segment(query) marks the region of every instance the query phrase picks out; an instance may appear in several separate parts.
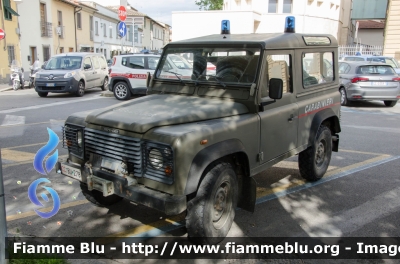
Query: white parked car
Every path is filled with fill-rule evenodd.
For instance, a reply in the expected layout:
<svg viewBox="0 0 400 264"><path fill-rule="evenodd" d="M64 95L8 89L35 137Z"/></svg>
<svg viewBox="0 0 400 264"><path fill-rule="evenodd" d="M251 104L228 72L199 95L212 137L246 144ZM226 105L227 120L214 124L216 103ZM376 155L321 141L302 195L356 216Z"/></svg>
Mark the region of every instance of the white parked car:
<svg viewBox="0 0 400 264"><path fill-rule="evenodd" d="M147 74L149 72L153 74L161 55L147 54L127 54L123 55L114 56L110 71L109 91L113 92L115 97L119 100L127 100L133 95L145 95L147 90L146 84Z"/></svg>

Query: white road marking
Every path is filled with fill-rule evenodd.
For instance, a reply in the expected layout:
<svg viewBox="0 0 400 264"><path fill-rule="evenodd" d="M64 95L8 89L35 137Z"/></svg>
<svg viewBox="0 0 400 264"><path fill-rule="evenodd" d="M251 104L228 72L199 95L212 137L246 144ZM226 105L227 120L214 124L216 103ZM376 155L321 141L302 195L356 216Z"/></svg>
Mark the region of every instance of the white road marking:
<svg viewBox="0 0 400 264"><path fill-rule="evenodd" d="M67 104L76 103L87 101L101 99L106 97L97 96L95 97L82 99L72 100L68 100L60 102L45 104L32 106L26 107L17 108L6 110L4 110L0 111L0 114L5 114L12 113L29 110L50 107L54 106Z"/></svg>
<svg viewBox="0 0 400 264"><path fill-rule="evenodd" d="M400 133L400 129L398 128L380 127L368 126L364 126L346 125L341 125L342 127L346 127L360 129L370 130L383 132Z"/></svg>
<svg viewBox="0 0 400 264"><path fill-rule="evenodd" d="M25 116L7 115L6 115L3 121L0 125L1 126L9 126L16 125L25 124Z"/></svg>

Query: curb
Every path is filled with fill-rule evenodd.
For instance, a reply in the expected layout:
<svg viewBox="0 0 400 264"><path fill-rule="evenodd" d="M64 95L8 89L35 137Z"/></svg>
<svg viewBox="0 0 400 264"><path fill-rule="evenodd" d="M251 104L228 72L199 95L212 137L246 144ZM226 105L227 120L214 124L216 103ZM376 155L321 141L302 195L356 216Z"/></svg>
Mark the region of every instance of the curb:
<svg viewBox="0 0 400 264"><path fill-rule="evenodd" d="M104 91L103 93L102 91L100 95L106 97L114 97L114 94L112 92L108 91Z"/></svg>
<svg viewBox="0 0 400 264"><path fill-rule="evenodd" d="M12 87L7 87L9 88L4 88L0 89L0 92L9 91L7 90L11 90L14 88Z"/></svg>

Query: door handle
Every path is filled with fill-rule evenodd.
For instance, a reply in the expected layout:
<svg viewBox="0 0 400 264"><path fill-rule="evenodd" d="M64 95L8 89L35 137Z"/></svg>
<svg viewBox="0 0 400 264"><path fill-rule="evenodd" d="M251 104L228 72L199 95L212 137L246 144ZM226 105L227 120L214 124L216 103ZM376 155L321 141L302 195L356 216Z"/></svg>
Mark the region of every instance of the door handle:
<svg viewBox="0 0 400 264"><path fill-rule="evenodd" d="M292 122L294 118L294 116L295 115L291 114L288 120L290 122Z"/></svg>
<svg viewBox="0 0 400 264"><path fill-rule="evenodd" d="M94 74L98 73L94 71L93 74Z"/></svg>

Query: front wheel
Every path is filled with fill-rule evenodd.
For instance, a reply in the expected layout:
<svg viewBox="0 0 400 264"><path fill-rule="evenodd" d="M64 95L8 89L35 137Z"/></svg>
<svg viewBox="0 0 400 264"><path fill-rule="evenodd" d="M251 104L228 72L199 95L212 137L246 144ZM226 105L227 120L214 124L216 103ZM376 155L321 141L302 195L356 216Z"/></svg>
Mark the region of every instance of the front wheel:
<svg viewBox="0 0 400 264"><path fill-rule="evenodd" d="M15 91L19 89L20 83L19 85L19 81L15 80L14 80L13 84L13 88Z"/></svg>
<svg viewBox="0 0 400 264"><path fill-rule="evenodd" d="M340 88L340 91L339 89L341 97L340 100L342 106L344 106L348 105L348 101L346 92L344 88Z"/></svg>
<svg viewBox="0 0 400 264"><path fill-rule="evenodd" d="M299 153L298 159L298 163L301 176L305 179L311 181L316 181L322 178L327 170L330 163L332 152L332 137L331 132L329 128L323 125L321 125L318 130L316 136L312 145L305 150Z"/></svg>
<svg viewBox="0 0 400 264"><path fill-rule="evenodd" d="M114 92L115 97L119 100L128 100L131 96L131 94L128 86L127 83L123 82L120 82L116 83L113 90Z"/></svg>
<svg viewBox="0 0 400 264"><path fill-rule="evenodd" d="M107 89L108 83L108 77L105 77L103 84L101 87L101 90L104 91Z"/></svg>
<svg viewBox="0 0 400 264"><path fill-rule="evenodd" d="M83 81L79 81L78 85L78 89L76 93L76 96L81 97L84 95L85 91L85 85Z"/></svg>
<svg viewBox="0 0 400 264"><path fill-rule="evenodd" d="M48 94L48 92L38 92L38 95L41 97L46 97Z"/></svg>
<svg viewBox="0 0 400 264"><path fill-rule="evenodd" d="M114 204L122 200L123 198L114 194L106 197L104 197L102 193L96 190L89 191L87 185L81 182L80 185L82 192L82 193L88 201L99 207L109 206Z"/></svg>
<svg viewBox="0 0 400 264"><path fill-rule="evenodd" d="M396 105L397 103L397 101L384 101L385 106L390 107L392 107Z"/></svg>
<svg viewBox="0 0 400 264"><path fill-rule="evenodd" d="M234 220L238 197L238 184L237 177L230 163L218 163L206 174L199 187L196 197L188 202L187 207L186 225L189 239L196 243L203 244L214 244L219 242L225 238L229 231Z"/></svg>

